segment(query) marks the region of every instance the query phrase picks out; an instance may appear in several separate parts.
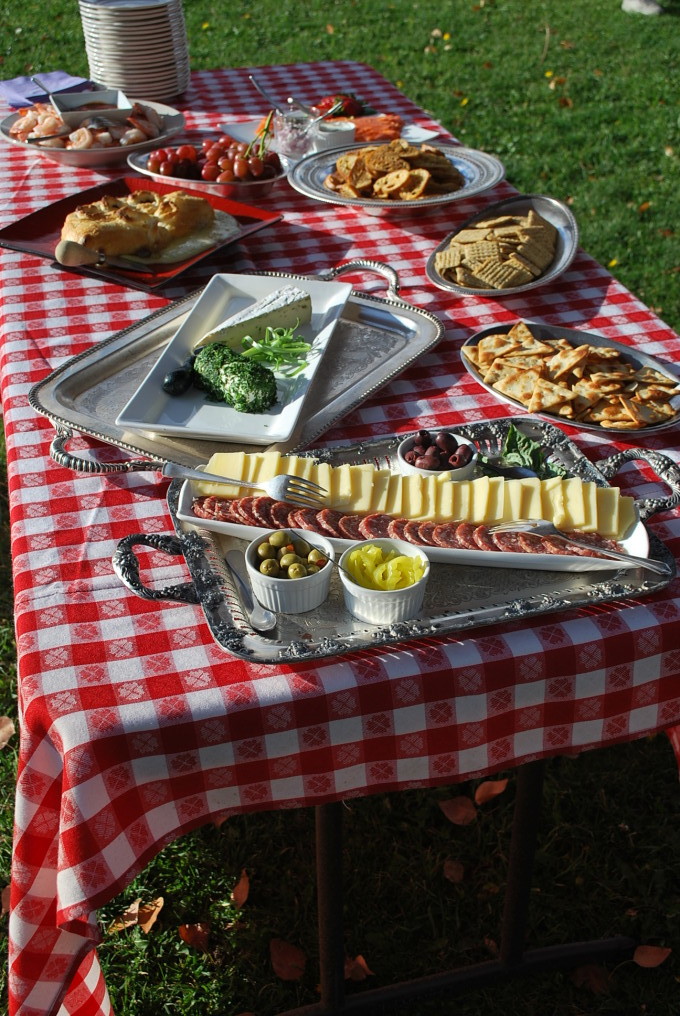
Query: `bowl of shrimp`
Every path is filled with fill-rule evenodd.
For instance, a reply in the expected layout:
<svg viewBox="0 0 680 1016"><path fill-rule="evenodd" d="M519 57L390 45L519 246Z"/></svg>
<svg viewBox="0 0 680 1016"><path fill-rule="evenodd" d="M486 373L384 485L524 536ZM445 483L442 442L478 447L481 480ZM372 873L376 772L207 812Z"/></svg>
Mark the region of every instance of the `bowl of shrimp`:
<svg viewBox="0 0 680 1016"><path fill-rule="evenodd" d="M33 150L50 159L67 165L90 168L124 162L131 152L147 151L164 143L182 130L185 123L183 113L156 101L129 99L129 111L123 108L110 110L93 108L83 111L83 117L77 126L69 125L51 103L36 103L32 106L20 109L0 123L0 137L9 143ZM102 92L78 93L83 102L99 103Z"/></svg>

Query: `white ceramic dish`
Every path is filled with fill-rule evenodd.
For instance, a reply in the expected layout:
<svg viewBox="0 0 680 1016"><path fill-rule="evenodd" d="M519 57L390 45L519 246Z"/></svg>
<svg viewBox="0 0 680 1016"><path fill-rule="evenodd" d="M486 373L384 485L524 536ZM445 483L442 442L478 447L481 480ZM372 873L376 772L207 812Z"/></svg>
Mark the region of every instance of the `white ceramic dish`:
<svg viewBox="0 0 680 1016"><path fill-rule="evenodd" d="M425 270L429 279L437 287L462 295L500 298L524 292L552 282L566 270L572 262L578 249L579 231L575 218L568 207L556 199L541 195L519 195L493 204L458 226L437 246L428 259ZM474 226L477 222L505 214L527 214L532 208L557 229L556 250L552 263L541 276L524 285L502 289L475 289L459 285L444 278L435 270L435 258L438 253L448 249L451 240L462 230Z"/></svg>
<svg viewBox="0 0 680 1016"><path fill-rule="evenodd" d="M31 151L61 164L81 168L94 168L126 162L130 154L149 151L162 146L184 128L185 118L181 112L162 103L140 98L129 100L151 107L161 116L163 123L162 134L158 137L136 145L106 148L77 150L60 148L48 148L20 141L11 136L9 131L20 115L16 112L4 119L0 125L0 137L6 142Z"/></svg>
<svg viewBox="0 0 680 1016"><path fill-rule="evenodd" d="M285 285L285 280L274 277L222 274L214 276L143 382L116 419L116 424L130 430L243 443L266 444L286 440L294 430L312 381L320 365L336 324L352 291L350 284L296 278L293 285L310 294L312 302L312 321L297 330L303 339L313 345L306 368L294 379L276 379L280 399L267 413L253 414L240 412L224 404L209 401L204 393L194 388L180 396L170 396L161 389L164 376L184 363L201 337L224 320Z"/></svg>
<svg viewBox="0 0 680 1016"><path fill-rule="evenodd" d="M430 470L418 467L406 461L405 455L415 446L417 435L412 435L400 442L397 451L397 457L399 468L402 473L427 477L434 475L441 477L445 476L454 481L463 481L471 478L475 469L477 458L477 452L473 443L460 435L451 432L456 439L459 446L463 444L473 449L473 456L467 464L456 468L437 470Z"/></svg>
<svg viewBox="0 0 680 1016"><path fill-rule="evenodd" d="M316 574L296 579L270 577L262 574L258 566L257 548L271 532L265 530L265 536L255 538L246 549L245 556L247 571L255 596L262 606L278 613L301 613L318 607L329 595L335 552L329 541L317 534L291 529L290 533L297 538L303 539L327 557L327 562Z"/></svg>
<svg viewBox="0 0 680 1016"><path fill-rule="evenodd" d="M347 575L348 558L354 547L348 548L340 557L340 576L346 609L357 619L374 624L391 624L417 617L422 607L430 571L430 562L419 547L399 540L391 539L371 539L369 544L381 548L384 553L393 550L400 556L425 560L425 572L418 582L402 589L384 590L367 588L351 580Z"/></svg>
<svg viewBox="0 0 680 1016"><path fill-rule="evenodd" d="M579 556L530 554L451 549L419 545L419 550L432 562L471 566L561 572L610 571L628 567L626 563L607 561L603 559ZM266 534L268 530L249 526L203 519L195 515L192 509L193 489L189 481L183 484L178 501L177 516L180 520L211 531L250 541L258 534ZM636 557L649 557L649 543L647 531L643 523L638 520L631 533L619 543L624 551ZM356 545L355 541L331 538L330 542L337 552L342 552L348 548Z"/></svg>
<svg viewBox="0 0 680 1016"><path fill-rule="evenodd" d="M329 152L323 151L305 157L293 167L289 175L289 183L301 193L311 198L331 204L340 204L386 212L410 210L417 214L418 210L430 207L440 207L456 201L466 199L488 190L502 180L505 174L504 166L496 157L484 152L455 145L442 143L436 145L464 177L466 183L459 189L447 194L435 195L411 201L345 197L330 190L324 186L324 180L334 169L338 157L342 152L358 150L371 145L352 145Z"/></svg>
<svg viewBox="0 0 680 1016"><path fill-rule="evenodd" d="M116 122L124 121L132 112L132 104L125 94L121 90L103 89L92 92L74 92L50 94L50 100L53 106L64 122L75 129L84 120L99 115Z"/></svg>

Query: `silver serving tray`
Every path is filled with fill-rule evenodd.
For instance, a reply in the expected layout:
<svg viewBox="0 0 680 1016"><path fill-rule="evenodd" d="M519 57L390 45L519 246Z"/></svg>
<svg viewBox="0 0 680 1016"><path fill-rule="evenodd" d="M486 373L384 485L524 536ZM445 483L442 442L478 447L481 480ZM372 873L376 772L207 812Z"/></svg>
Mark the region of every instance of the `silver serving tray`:
<svg viewBox="0 0 680 1016"><path fill-rule="evenodd" d="M52 445L52 458L64 465L83 472L125 472L152 469L148 459L176 462L193 467L205 463L214 452L238 446L238 450L261 451L261 447L192 438L190 431L185 437L126 430L114 422L198 299L200 292L168 306L71 359L30 390L29 401L34 409L51 420L58 431ZM316 278L331 280L351 271L364 270L382 275L387 281L387 298L353 291L329 342L326 359L335 369L317 373L297 427L286 443L270 446L284 450L305 448L340 419L433 347L444 334L443 325L434 315L399 299L399 279L392 268L375 261L359 259L344 264ZM93 437L147 459L104 463L70 455L65 446L74 432ZM267 272L261 274L292 282L304 276Z"/></svg>
<svg viewBox="0 0 680 1016"><path fill-rule="evenodd" d="M615 341L605 336L577 329L551 325L541 321L524 319L527 326L538 339L563 338L573 345L587 344L614 348L636 369L647 366L665 375L676 384L680 382L680 378L673 373L670 365L633 347ZM605 434L609 437L618 437L625 439L631 436L647 436L677 424L680 411L680 395L672 397L677 409L675 416L657 424L651 424L643 428L619 430L603 428L600 424L586 421L573 421L547 412L534 415L579 429L590 430ZM497 399L526 413L526 407L522 403L486 384L479 372L465 354L461 352L461 360L468 373L484 388ZM488 326L475 333L464 342L461 348L477 345L485 336L493 334L504 334L510 331L516 322L512 321L504 324Z"/></svg>
<svg viewBox="0 0 680 1016"><path fill-rule="evenodd" d="M514 196L492 204L457 227L438 245L427 260L426 271L429 280L438 287L461 295L500 298L517 294L551 283L565 271L573 261L578 249L579 231L577 223L568 206L554 198L542 195L531 194ZM442 277L435 267L436 254L448 248L451 241L460 231L474 226L477 222L505 214L524 215L532 209L555 226L557 233L555 255L551 264L539 277L526 284L505 289L473 288L463 286Z"/></svg>
<svg viewBox="0 0 680 1016"><path fill-rule="evenodd" d="M114 557L114 569L128 588L145 599L200 603L215 640L229 653L263 664L336 656L383 645L474 630L487 625L640 597L664 589L675 573L674 559L653 533L649 533L650 557L668 563L670 576L662 578L640 569L619 568L614 562L608 571L563 572L537 571L516 567L504 569L456 564L433 563L423 608L417 618L385 627L366 624L355 619L346 611L337 572L333 574L329 598L317 609L300 615L276 614L277 627L265 635L254 630L249 623L247 609L223 560L229 548L245 549L247 541L182 521L177 515L183 481L174 481L167 494L176 535L133 534L121 541ZM535 438L575 475L604 487L624 462L644 458L671 488L669 497L637 501L640 519L680 504L680 469L663 454L640 449L629 449L593 465L558 427L530 418L457 426L456 430L481 446L499 447L511 422ZM141 583L134 546L142 544L186 559L192 582L155 590ZM311 454L334 463L345 461L374 461L394 451L397 439L381 439Z"/></svg>

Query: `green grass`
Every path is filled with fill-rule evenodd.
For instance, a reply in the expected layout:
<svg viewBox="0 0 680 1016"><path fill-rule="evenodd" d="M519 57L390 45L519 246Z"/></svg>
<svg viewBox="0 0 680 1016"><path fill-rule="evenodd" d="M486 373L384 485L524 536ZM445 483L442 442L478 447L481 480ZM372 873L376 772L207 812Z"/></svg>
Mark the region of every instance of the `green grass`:
<svg viewBox="0 0 680 1016"><path fill-rule="evenodd" d="M677 83L680 48L680 3L668 0L669 16L657 19L623 15L617 0L466 0L406 2L259 0L184 0L193 68L350 58L369 63L447 126L464 144L499 154L515 187L568 200L580 224L583 246L674 328L680 330L680 256L678 252L680 124ZM628 962L612 971L608 994L596 995L559 973L463 997L456 1006L440 999L407 1006L409 1016L456 1012L466 1016L675 1016L680 1009L680 921L678 781L673 754L664 736L549 763L530 929L532 944L621 933L674 949L661 968L646 971ZM134 899L166 898L161 917L148 936L135 929L107 938L100 954L118 1016L195 1013L205 1016L272 1015L282 1008L315 1001L318 978L315 938L312 812L290 811L232 818L218 830L209 825L165 848L128 890L100 913L104 927ZM461 830L446 822L436 802L470 787L379 796L346 804L346 942L349 955L361 953L374 973L367 986L427 973L442 965L485 959L497 939L513 796L512 773L507 793L485 808L476 825ZM0 77L56 68L87 74L77 4L72 0L1 0ZM0 713L16 716L6 495L0 493ZM11 849L11 820L16 744L0 752L0 868L7 882ZM308 956L307 970L298 985L276 979L267 953L272 936L298 944ZM178 925L210 920L212 930L208 953L198 953L180 941ZM243 866L251 873L251 896L240 913L228 898ZM441 874L447 856L464 862L465 879L455 886Z"/></svg>

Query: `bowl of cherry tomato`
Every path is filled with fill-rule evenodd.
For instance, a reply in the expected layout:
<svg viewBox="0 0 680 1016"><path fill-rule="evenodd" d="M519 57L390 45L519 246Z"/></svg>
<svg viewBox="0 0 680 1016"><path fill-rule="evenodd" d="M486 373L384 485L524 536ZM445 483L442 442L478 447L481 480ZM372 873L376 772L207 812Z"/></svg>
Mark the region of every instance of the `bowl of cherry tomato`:
<svg viewBox="0 0 680 1016"><path fill-rule="evenodd" d="M128 164L134 169L157 180L165 182L190 183L192 190L201 190L247 202L266 196L286 174L277 153L269 149L256 138L254 142L237 141L227 134L220 134L172 147L166 146L144 153L136 153L128 157Z"/></svg>

